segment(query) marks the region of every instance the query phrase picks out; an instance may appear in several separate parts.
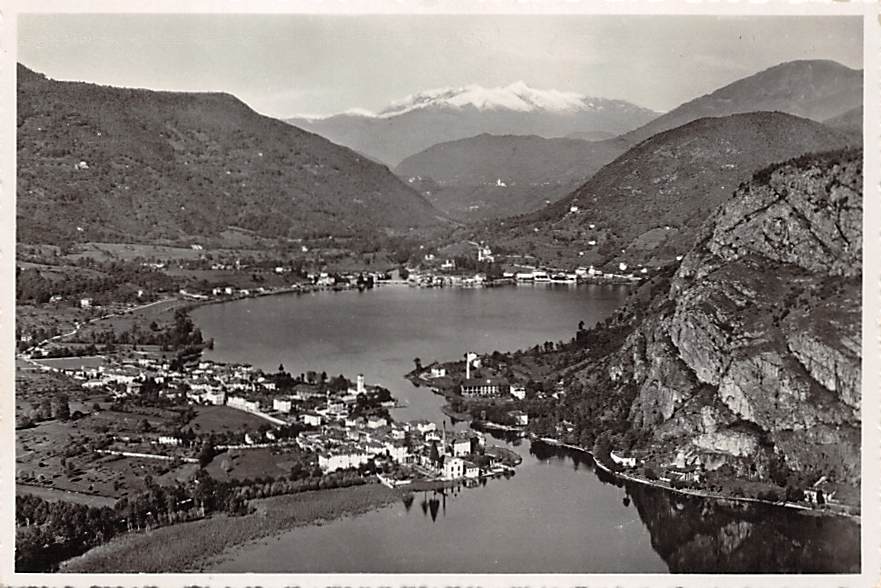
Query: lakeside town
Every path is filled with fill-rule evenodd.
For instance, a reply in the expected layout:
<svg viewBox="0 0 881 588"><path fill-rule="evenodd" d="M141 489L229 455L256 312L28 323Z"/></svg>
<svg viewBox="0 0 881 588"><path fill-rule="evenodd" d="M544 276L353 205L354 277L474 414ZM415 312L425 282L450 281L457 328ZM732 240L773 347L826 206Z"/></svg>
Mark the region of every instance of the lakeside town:
<svg viewBox="0 0 881 588"><path fill-rule="evenodd" d="M160 303L176 310L177 331L189 332L195 328L185 317L187 310L201 304L275 294L368 289L387 285L436 286L471 286L485 284L484 274L436 276L430 268L435 259L428 257L426 264L386 273L305 273L302 280L289 286L248 288L213 286L204 292L181 288L174 296L141 305L111 303L105 309L90 298L80 298L78 308L93 318L75 322L73 331L37 341L31 336L20 337L20 360L38 371L58 373L70 378L79 388L116 406L148 397L159 404L187 404L229 408L257 417L260 426L211 439L220 450L294 446L313 455L321 472L363 468L369 464L382 482L393 487L414 482L478 478L512 472L512 457L485 453L485 436L479 430L527 435L549 443L581 448L565 441L578 433L574 422L563 419L550 429L530 426L530 411L534 416L567 394L561 379L551 391L535 385L534 373L517 367L508 354L485 356L466 351L464 361L423 365L419 359L408 379L448 398L444 411L449 418L468 422L477 431L452 433L434 423L394 423L387 412L398 406L387 390L365 384L361 375L354 384L340 375L334 378L312 372L293 376L283 371L270 375L247 365L225 365L199 359L201 350L212 345L198 337L176 355L150 345L95 346L76 339L77 333L89 324L131 314ZM716 487L706 496L744 497L744 487L722 489L721 484L709 484L700 464L682 454L671 462L646 461L646 450L634 455L610 446L598 462L617 470L639 471L640 479L680 490ZM208 441L168 430L161 434L117 436L99 450L105 454L197 462L193 452ZM758 483L751 498L774 503L823 508L831 512L851 512L836 499L836 487L822 476L812 484L780 494ZM578 268L571 274L557 274L557 279L575 282L624 278L640 281L638 275L604 274L591 268ZM544 270L503 272L497 283L549 282L549 272ZM566 348L566 342L546 342L531 351L539 354ZM490 248L481 246L477 251L480 262L494 264ZM254 268L214 264L213 271L235 270L246 272ZM582 323L570 345L584 344L585 328ZM18 423L23 429L40 420L26 414ZM278 276L291 270L279 265L268 269ZM64 303L60 296L53 294L48 304ZM63 347L66 337L78 342Z"/></svg>
<svg viewBox="0 0 881 588"><path fill-rule="evenodd" d="M407 379L446 400L443 412L452 425L424 420L395 422L390 412L403 405L381 386L312 371L291 375L282 364L272 373L249 366L202 360L202 351L212 348L189 318L189 311L198 306L269 295L370 290L385 287L473 287L516 284L639 284L652 278L643 273L613 274L580 267L568 273L497 264L486 246L476 251L487 271L475 273L438 267L435 258L387 272L297 271L283 264L212 264L215 280L152 292L136 291L121 300L50 295L44 306L68 309L68 328L24 330L19 338L19 378L17 476L19 492L96 507L108 507L170 485L180 493L174 516L186 521L211 516L203 500L195 511L186 490L210 477L219 496L235 496L214 504L221 512L246 513L247 498L376 482L406 496L413 491L482 484L489 478L513 476L521 458L512 450L486 442L493 434L505 439L528 437L532 442L590 453L597 468L619 479L716 500L770 504L816 513L858 516L851 497L840 498L838 485L826 478L776 485L745 479L726 469L707 471L696 457L680 454L669 460L644 449L632 449L633 440L601 433L585 442L583 425L566 416L547 418L570 392L554 357L580 353L603 354L603 338L580 323L572 340L539 342L529 350L480 354L463 349L462 360L424 363L417 357ZM149 518L146 504L137 516L133 511L121 524L128 532L168 523ZM41 395L47 385L55 391L51 402ZM251 287L234 286L244 276L251 280ZM470 430L452 427L455 422L466 422ZM167 271L151 265L145 271Z"/></svg>
<svg viewBox="0 0 881 588"><path fill-rule="evenodd" d="M862 515L872 518L862 469L871 452L864 446L865 316L863 166L866 24L875 15L692 15L658 20L621 15L445 15L444 19L294 15L71 15L19 14L16 82L16 197L14 351L14 573L411 573L415 574L854 573L868 569Z"/></svg>
<svg viewBox="0 0 881 588"><path fill-rule="evenodd" d="M502 450L486 446L485 436L478 432L449 432L426 420L397 423L388 414L397 404L387 389L366 384L361 374L354 383L341 376L331 378L311 371L294 378L281 368L276 374L265 374L249 365L229 365L206 361L174 366L169 362L145 357L126 360L101 360L96 366L60 368L37 363L40 370L65 374L91 394L104 395L102 400L114 406L135 402L139 405L172 406L179 405L225 407L257 417L264 422L250 430L242 429L223 435L211 434L213 451L255 448L282 448L293 444L313 456L322 473L351 469L378 472L383 483L395 486L421 481L451 481L512 473L516 458ZM144 431L138 435L112 435L97 452L110 455L196 462L196 451L209 441L178 425L171 428ZM90 415L81 413L67 418L83 418Z"/></svg>

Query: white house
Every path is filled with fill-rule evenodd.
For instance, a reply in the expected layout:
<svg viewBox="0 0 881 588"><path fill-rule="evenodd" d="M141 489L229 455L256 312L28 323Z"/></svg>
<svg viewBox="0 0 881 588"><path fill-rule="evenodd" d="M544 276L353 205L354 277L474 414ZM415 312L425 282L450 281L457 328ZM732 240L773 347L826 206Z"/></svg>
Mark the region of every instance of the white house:
<svg viewBox="0 0 881 588"><path fill-rule="evenodd" d="M292 409L292 400L289 398L273 398L273 409L280 412L286 413L290 413Z"/></svg>
<svg viewBox="0 0 881 588"><path fill-rule="evenodd" d="M468 479L475 479L479 477L480 473L479 467L475 464L469 461L464 461L464 477Z"/></svg>
<svg viewBox="0 0 881 588"><path fill-rule="evenodd" d="M636 467L637 463L637 458L630 456L626 456L620 452L610 451L610 456L613 462L623 467L630 468Z"/></svg>
<svg viewBox="0 0 881 588"><path fill-rule="evenodd" d="M511 385L509 391L512 396L520 400L525 399L526 395L526 390L525 386L517 385Z"/></svg>
<svg viewBox="0 0 881 588"><path fill-rule="evenodd" d="M344 421L344 426L348 428L355 428L363 426L365 422L362 417L347 416Z"/></svg>
<svg viewBox="0 0 881 588"><path fill-rule="evenodd" d="M321 416L315 413L307 413L302 416L303 423L310 426L320 426L322 421Z"/></svg>
<svg viewBox="0 0 881 588"><path fill-rule="evenodd" d="M828 481L826 476L822 476L811 487L804 490L804 496L806 501L815 504L835 502L835 497L836 491Z"/></svg>
<svg viewBox="0 0 881 588"><path fill-rule="evenodd" d="M443 477L450 480L464 478L465 466L464 467L465 462L461 458L455 457L449 457L444 460L443 469Z"/></svg>
<svg viewBox="0 0 881 588"><path fill-rule="evenodd" d="M367 463L372 457L366 452L354 447L349 447L340 449L330 452L323 452L319 453L319 466L324 473L336 471L342 469L356 468Z"/></svg>
<svg viewBox="0 0 881 588"><path fill-rule="evenodd" d="M223 405L226 399L226 395L224 391L209 391L204 392L201 398L206 402L213 405Z"/></svg>
<svg viewBox="0 0 881 588"><path fill-rule="evenodd" d="M407 445L403 441L395 440L397 441L386 442L383 446L391 459L398 463L403 463L407 461L409 453Z"/></svg>
<svg viewBox="0 0 881 588"><path fill-rule="evenodd" d="M515 425L520 426L528 426L528 416L525 412L517 410L519 411L513 411L509 413L513 420Z"/></svg>
<svg viewBox="0 0 881 588"><path fill-rule="evenodd" d="M371 416L367 422L367 427L370 429L375 429L386 426L388 423L386 419L381 417Z"/></svg>
<svg viewBox="0 0 881 588"><path fill-rule="evenodd" d="M469 438L465 437L461 437L454 439L451 445L452 450L452 454L456 457L460 457L468 455L471 453L471 442Z"/></svg>
<svg viewBox="0 0 881 588"><path fill-rule="evenodd" d="M257 412L259 409L259 403L256 401L250 401L243 397L237 396L230 396L227 401L227 406L250 412Z"/></svg>
<svg viewBox="0 0 881 588"><path fill-rule="evenodd" d="M423 435L431 431L436 431L437 427L435 423L425 420L417 420L412 423L415 427L418 432Z"/></svg>
<svg viewBox="0 0 881 588"><path fill-rule="evenodd" d="M460 387L460 393L464 396L497 396L502 388L506 383L502 378L471 378L463 381Z"/></svg>
<svg viewBox="0 0 881 588"><path fill-rule="evenodd" d="M447 373L445 367L439 367L435 366L431 368L431 377L436 378L445 377Z"/></svg>

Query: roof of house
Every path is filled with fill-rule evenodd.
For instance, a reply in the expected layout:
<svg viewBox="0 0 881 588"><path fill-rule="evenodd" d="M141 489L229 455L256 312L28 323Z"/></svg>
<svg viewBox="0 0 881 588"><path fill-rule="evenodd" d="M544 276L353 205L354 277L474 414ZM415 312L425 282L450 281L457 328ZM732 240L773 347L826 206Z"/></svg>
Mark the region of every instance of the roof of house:
<svg viewBox="0 0 881 588"><path fill-rule="evenodd" d="M469 387L488 386L502 386L508 384L503 378L491 377L488 378L473 378L464 380L461 386Z"/></svg>

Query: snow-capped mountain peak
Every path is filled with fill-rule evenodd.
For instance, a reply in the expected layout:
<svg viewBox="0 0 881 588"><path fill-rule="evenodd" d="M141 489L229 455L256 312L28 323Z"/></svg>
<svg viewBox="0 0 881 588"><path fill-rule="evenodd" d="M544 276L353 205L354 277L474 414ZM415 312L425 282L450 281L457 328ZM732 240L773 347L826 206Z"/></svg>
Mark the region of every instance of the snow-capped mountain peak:
<svg viewBox="0 0 881 588"><path fill-rule="evenodd" d="M450 108L457 109L471 107L481 110L506 110L522 112L541 110L560 112L592 109L594 100L578 93L555 90L543 90L532 88L522 81L517 81L507 86L487 88L476 84L454 88L440 88L419 92L393 102L377 115L382 117L395 116L412 110L428 108Z"/></svg>
<svg viewBox="0 0 881 588"><path fill-rule="evenodd" d="M534 88L522 80L491 88L475 84L456 87L442 87L420 91L394 101L377 111L352 110L318 118L304 117L288 119L291 124L318 134L390 165L395 165L405 158L439 143L458 140L482 134L501 135L533 135L546 138L563 137L575 133L599 133L608 138L627 132L657 117L657 113L622 100L589 97L578 92Z"/></svg>
<svg viewBox="0 0 881 588"><path fill-rule="evenodd" d="M602 110L609 100L598 98L592 98L576 92L555 90L536 89L521 80L505 86L487 88L477 84L455 87L438 88L421 91L392 102L386 107L377 113L361 108L351 108L340 115L376 118L388 118L400 115L411 111L425 109L443 109L454 110L472 108L482 111L497 111L532 112L543 111L559 113ZM330 116L300 115L301 119L316 120Z"/></svg>

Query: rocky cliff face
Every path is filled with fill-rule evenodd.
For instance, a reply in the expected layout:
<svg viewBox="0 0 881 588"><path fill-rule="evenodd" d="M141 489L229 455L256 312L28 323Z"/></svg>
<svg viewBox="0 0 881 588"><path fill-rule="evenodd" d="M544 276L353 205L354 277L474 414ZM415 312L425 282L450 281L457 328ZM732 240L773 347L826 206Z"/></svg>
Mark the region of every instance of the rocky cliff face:
<svg viewBox="0 0 881 588"><path fill-rule="evenodd" d="M859 483L862 170L862 151L847 151L802 158L757 174L706 222L694 248L683 260L666 294L653 301L656 310L638 325L608 365L608 378L616 382L629 381L638 390L630 408L629 423L671 461L702 464L711 470L729 463L739 475L767 478L774 463L809 479L825 475L841 485Z"/></svg>

